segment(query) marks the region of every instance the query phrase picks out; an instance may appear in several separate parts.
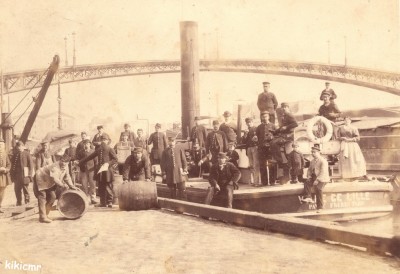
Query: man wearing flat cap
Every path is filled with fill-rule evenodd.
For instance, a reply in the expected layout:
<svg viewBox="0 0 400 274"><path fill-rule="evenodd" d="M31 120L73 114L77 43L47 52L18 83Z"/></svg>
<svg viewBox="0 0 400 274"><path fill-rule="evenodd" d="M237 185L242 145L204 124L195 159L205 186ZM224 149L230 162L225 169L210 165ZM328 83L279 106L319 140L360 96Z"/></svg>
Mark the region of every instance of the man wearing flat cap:
<svg viewBox="0 0 400 274"><path fill-rule="evenodd" d="M255 127L253 123L254 123L253 118L249 117L245 119L245 121L248 128L248 129L245 133L244 138L243 136L244 143L246 146L246 155L248 156L249 162L249 168L252 174L252 178L251 179L250 184L254 184L256 186L260 185L260 168L258 150L258 140L256 132L257 131L257 127Z"/></svg>
<svg viewBox="0 0 400 274"><path fill-rule="evenodd" d="M161 128L161 124L157 123L156 122L155 128L155 132L151 134L148 140L148 145L153 145L151 150L150 155L151 164L154 165L160 164L162 153L167 147L167 140L166 135L162 132L160 132Z"/></svg>
<svg viewBox="0 0 400 274"><path fill-rule="evenodd" d="M184 151L180 148L176 147L175 139L169 136L168 143L168 147L162 153L160 165L162 173L163 178L169 187L172 199L176 199L187 200L186 190L185 183L187 173L187 163Z"/></svg>
<svg viewBox="0 0 400 274"><path fill-rule="evenodd" d="M238 182L241 176L239 169L235 167L235 165L227 161L227 157L226 153L220 152L218 155L218 164L211 167L210 172L209 180L210 186L207 193L205 204L211 204L212 200L216 195L222 197L225 202L225 207L232 208L233 200L233 195L234 189L238 189Z"/></svg>
<svg viewBox="0 0 400 274"><path fill-rule="evenodd" d="M323 116L324 117L333 122L337 120L337 118L339 118L341 113L338 108L334 101L331 101L330 99L330 95L328 92L324 91L321 96L323 101L323 104L320 106L319 111L319 115Z"/></svg>
<svg viewBox="0 0 400 274"><path fill-rule="evenodd" d="M150 161L147 155L143 154L143 149L140 147L134 147L132 155L128 156L124 164L123 173L123 182L134 181L150 181L151 177L151 170Z"/></svg>
<svg viewBox="0 0 400 274"><path fill-rule="evenodd" d="M278 102L274 94L275 93L270 92L270 83L268 82L263 82L263 84L264 92L260 93L258 97L257 104L258 107L260 111L260 113L264 111L268 111L270 116L270 121L273 125L275 122L275 111L278 106Z"/></svg>
<svg viewBox="0 0 400 274"><path fill-rule="evenodd" d="M80 167L81 167L87 162L97 157L98 163L95 169L95 177L98 183L98 190L100 198L100 207L108 207L112 208L113 194L114 168L117 164L118 160L114 150L108 144L109 140L107 135L101 135L101 143L92 154L82 159L78 162Z"/></svg>
<svg viewBox="0 0 400 274"><path fill-rule="evenodd" d="M194 120L195 126L192 128L190 136L190 140L192 143L193 148L197 142L198 143L200 147L200 148L205 150L206 146L207 131L205 127L203 125L199 124L200 120L200 119L197 115Z"/></svg>
<svg viewBox="0 0 400 274"><path fill-rule="evenodd" d="M7 154L8 154L5 148L5 144L3 139L0 135L0 213L4 213L1 210L1 206L4 195L4 190L5 192L6 187L12 183L10 176L10 170L11 164L9 158Z"/></svg>
<svg viewBox="0 0 400 274"><path fill-rule="evenodd" d="M96 195L96 183L94 179L95 175L94 176L95 168L98 164L96 157L91 160L86 161L84 164L80 165L80 171L79 176L81 184L82 184L83 190L90 199L92 204L97 204ZM83 159L88 156L95 152L94 148L93 148L90 140L87 139L83 141L83 151L80 152L77 159L79 160Z"/></svg>
<svg viewBox="0 0 400 274"><path fill-rule="evenodd" d="M111 142L110 136L106 133L104 131L104 127L102 125L98 125L100 126L97 126L98 134L97 132L93 138L92 143L95 147L96 150L101 144L102 142L102 136L105 136L107 139L108 140L107 142L108 146Z"/></svg>
<svg viewBox="0 0 400 274"><path fill-rule="evenodd" d="M314 145L311 149L312 156L313 158L310 163L310 167L308 169L307 176L307 180L304 184L305 199L304 197L303 201L305 202L312 203L313 201L311 197L312 191L313 189L316 195L317 213L319 213L323 208L323 190L326 184L330 181L329 172L329 168L327 160L321 155L320 151L320 147L318 144L314 144Z"/></svg>
<svg viewBox="0 0 400 274"><path fill-rule="evenodd" d="M12 155L11 160L11 166L10 173L11 179L14 183L14 188L17 201L17 206L22 205L22 196L21 191L24 193L25 203L26 204L30 202L30 196L28 190L29 183L32 181L33 171L33 162L31 157L29 151L25 150L25 147L22 141L18 141Z"/></svg>
<svg viewBox="0 0 400 274"><path fill-rule="evenodd" d="M232 122L232 115L229 111L225 111L223 115L224 119L223 123L220 125L219 130L225 133L226 137L228 142L236 142L236 140L237 136L235 126Z"/></svg>
<svg viewBox="0 0 400 274"><path fill-rule="evenodd" d="M270 148L272 140L273 140L274 136L275 129L275 125L269 121L269 112L264 110L261 114L261 124L257 128L256 132L258 143L258 149L259 161L260 167L261 181L263 185L274 185L276 178L276 169L273 165L274 162Z"/></svg>
<svg viewBox="0 0 400 274"><path fill-rule="evenodd" d="M48 218L50 212L54 202L58 197L56 197L56 188L58 187L62 190L70 188L71 189L76 189L72 181L68 171L68 164L71 159L68 155L64 155L61 160L42 167L36 171L34 178L34 183L33 188L35 196L38 200L39 214L39 221L43 223L50 223L52 220ZM61 193L63 191L57 191L57 193Z"/></svg>
<svg viewBox="0 0 400 274"><path fill-rule="evenodd" d="M206 148L206 152L208 156L211 160L212 165L216 164L218 163L217 158L219 152L226 152L227 150L227 139L225 134L223 131L219 130L219 121L214 119L213 124L213 131L209 132L207 136Z"/></svg>
<svg viewBox="0 0 400 274"><path fill-rule="evenodd" d="M122 141L123 141L123 134L126 134L128 136L128 140L131 142L133 142L135 140L136 136L135 132L131 130L131 128L130 124L126 123L124 125L124 130L125 131L121 132L119 140Z"/></svg>
<svg viewBox="0 0 400 274"><path fill-rule="evenodd" d="M330 84L329 82L325 82L325 89L321 91L320 100L323 100L322 96L324 92L329 94L330 96L330 100L333 101L337 98L337 96L332 88L330 88Z"/></svg>

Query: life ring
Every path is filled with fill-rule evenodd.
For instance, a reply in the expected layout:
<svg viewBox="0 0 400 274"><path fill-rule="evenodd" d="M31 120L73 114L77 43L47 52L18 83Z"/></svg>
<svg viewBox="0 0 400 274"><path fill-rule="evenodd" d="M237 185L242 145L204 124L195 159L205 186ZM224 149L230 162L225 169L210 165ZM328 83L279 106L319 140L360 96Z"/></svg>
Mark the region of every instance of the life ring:
<svg viewBox="0 0 400 274"><path fill-rule="evenodd" d="M308 137L312 142L321 144L330 140L332 136L333 132L333 127L331 122L326 118L322 116L315 116L308 122L307 127L307 133ZM326 134L322 137L319 138L314 135L313 130L314 125L319 122L320 122L325 125L326 129Z"/></svg>

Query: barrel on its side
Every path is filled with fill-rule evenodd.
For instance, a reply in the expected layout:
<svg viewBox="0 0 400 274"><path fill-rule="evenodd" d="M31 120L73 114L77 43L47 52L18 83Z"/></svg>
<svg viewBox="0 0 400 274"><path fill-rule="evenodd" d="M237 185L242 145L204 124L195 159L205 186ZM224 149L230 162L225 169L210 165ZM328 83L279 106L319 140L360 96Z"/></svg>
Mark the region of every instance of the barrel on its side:
<svg viewBox="0 0 400 274"><path fill-rule="evenodd" d="M76 219L84 215L88 209L89 205L89 200L87 196L83 191L79 190L74 190L70 189L63 192L59 197L57 206L59 211L65 218L70 219Z"/></svg>
<svg viewBox="0 0 400 274"><path fill-rule="evenodd" d="M130 182L120 185L118 189L117 194L119 205L120 210L143 210L157 207L157 188L155 182L139 181L130 181Z"/></svg>

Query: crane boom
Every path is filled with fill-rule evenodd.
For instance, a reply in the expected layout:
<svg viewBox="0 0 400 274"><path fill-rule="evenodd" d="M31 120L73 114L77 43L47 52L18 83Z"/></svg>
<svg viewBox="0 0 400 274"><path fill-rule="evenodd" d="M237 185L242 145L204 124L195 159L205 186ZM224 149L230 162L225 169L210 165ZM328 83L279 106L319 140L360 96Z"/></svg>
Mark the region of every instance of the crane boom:
<svg viewBox="0 0 400 274"><path fill-rule="evenodd" d="M33 108L29 116L22 133L21 136L20 140L25 143L27 140L33 125L40 109L45 97L49 87L52 81L54 76L58 69L59 65L60 59L58 55L55 55L51 64L50 65L49 70L43 84L41 89L37 97Z"/></svg>

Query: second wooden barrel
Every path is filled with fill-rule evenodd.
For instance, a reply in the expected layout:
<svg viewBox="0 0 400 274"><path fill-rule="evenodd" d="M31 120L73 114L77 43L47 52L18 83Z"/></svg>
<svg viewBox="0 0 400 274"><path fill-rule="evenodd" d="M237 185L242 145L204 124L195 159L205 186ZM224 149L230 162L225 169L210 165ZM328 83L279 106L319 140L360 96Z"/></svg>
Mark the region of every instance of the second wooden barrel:
<svg viewBox="0 0 400 274"><path fill-rule="evenodd" d="M117 194L119 205L120 210L144 210L152 208L156 208L158 206L157 201L157 188L155 182L139 181L130 181L130 182L120 185L118 189Z"/></svg>

